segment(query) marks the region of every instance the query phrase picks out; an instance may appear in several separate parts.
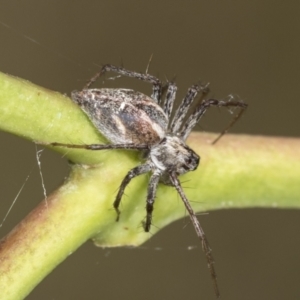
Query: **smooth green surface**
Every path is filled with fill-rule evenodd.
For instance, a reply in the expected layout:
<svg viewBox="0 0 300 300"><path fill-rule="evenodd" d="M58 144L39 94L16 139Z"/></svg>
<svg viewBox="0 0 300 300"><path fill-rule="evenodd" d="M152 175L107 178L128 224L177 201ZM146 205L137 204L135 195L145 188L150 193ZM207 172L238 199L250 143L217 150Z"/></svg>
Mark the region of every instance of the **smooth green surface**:
<svg viewBox="0 0 300 300"><path fill-rule="evenodd" d="M134 180L127 189L122 204L122 213L120 222L115 222L115 213L111 205L117 189L126 172L139 163L138 153L126 151L88 151L65 149L55 149L66 154L67 158L79 164L74 166L68 181L38 206L26 219L22 221L2 243L0 253L0 299L22 299L56 266L88 239L93 238L99 246L139 245L149 238L159 229L186 214L184 207L174 189L160 185L157 195L151 234L144 233L140 227L145 215L145 199L148 176L144 175ZM187 195L196 211L229 208L258 207L299 208L300 202L299 180L300 176L300 139L271 138L240 135L227 135L215 146L210 145L215 135L197 133L192 135L188 142L193 149L201 155L201 164L197 170L181 177ZM83 113L69 98L36 86L26 81L0 74L0 126L2 130L18 135L29 140L47 142L61 142L79 144L95 143L104 141Z"/></svg>

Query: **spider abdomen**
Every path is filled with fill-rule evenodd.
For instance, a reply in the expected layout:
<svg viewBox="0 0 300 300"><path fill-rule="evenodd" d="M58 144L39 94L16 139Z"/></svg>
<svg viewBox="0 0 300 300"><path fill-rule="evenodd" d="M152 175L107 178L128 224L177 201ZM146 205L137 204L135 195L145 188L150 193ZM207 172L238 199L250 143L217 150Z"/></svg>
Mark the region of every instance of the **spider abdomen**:
<svg viewBox="0 0 300 300"><path fill-rule="evenodd" d="M125 89L88 89L90 90L76 91L72 91L72 100L79 105L99 131L110 141L114 143L127 143L152 145L158 143L165 136L168 124L168 119L162 108L148 96L136 91Z"/></svg>

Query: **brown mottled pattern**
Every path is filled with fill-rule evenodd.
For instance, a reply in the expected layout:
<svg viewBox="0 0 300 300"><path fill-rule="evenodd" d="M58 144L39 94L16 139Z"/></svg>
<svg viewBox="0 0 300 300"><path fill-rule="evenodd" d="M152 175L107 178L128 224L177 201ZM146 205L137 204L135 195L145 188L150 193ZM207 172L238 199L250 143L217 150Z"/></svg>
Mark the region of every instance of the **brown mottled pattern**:
<svg viewBox="0 0 300 300"><path fill-rule="evenodd" d="M98 130L113 143L127 143L146 144L150 145L158 143L164 137L168 123L167 117L160 106L149 97L139 92L123 89L102 89L100 90L94 89L84 90L85 96L80 92L75 91L71 93L73 101L77 103L89 117Z"/></svg>

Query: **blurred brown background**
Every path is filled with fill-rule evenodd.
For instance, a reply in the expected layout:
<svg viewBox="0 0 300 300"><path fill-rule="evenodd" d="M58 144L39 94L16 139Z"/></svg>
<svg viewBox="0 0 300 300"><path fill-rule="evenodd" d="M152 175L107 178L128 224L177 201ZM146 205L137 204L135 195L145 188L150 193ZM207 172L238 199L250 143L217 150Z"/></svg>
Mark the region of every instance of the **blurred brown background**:
<svg viewBox="0 0 300 300"><path fill-rule="evenodd" d="M152 52L154 56L150 69L151 74L172 78L176 73L176 81L179 87L178 100L183 97L188 87L200 79L211 83L212 95L221 99L232 92L249 104L249 110L231 131L252 134L291 136L299 136L300 34L300 1L216 1L120 1L66 1L9 0L0 2L0 70L21 77L48 88L69 94L71 90L81 88L86 80L94 74L102 63L120 64L122 59L125 67L138 71L144 71ZM136 249L98 249L90 241L73 254L38 286L27 299L173 299L215 299L205 261L193 228L188 220L181 220L162 231L141 247ZM247 210L231 210L215 212L199 217L213 248L222 299L300 299L299 279L300 271L300 211L251 209ZM1 132L0 185L1 194L0 209L1 221L27 176L31 172L30 177L22 193L5 223L0 229L0 236L4 235L34 207L44 197L35 156L37 151L33 143ZM58 155L49 151L44 151L41 159L43 176L48 194L58 187L68 173L67 162ZM219 122L227 112L209 113L198 129L209 131L220 131L227 122ZM149 93L150 87L140 82L120 79L106 84L118 86L125 84L133 88ZM192 250L188 250L188 246L197 246Z"/></svg>

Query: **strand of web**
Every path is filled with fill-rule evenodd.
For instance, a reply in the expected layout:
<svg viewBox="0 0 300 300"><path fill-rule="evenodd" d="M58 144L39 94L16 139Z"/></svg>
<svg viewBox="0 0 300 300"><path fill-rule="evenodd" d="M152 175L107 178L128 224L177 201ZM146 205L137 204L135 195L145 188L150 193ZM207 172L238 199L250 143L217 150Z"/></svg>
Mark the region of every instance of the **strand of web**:
<svg viewBox="0 0 300 300"><path fill-rule="evenodd" d="M4 224L12 210L20 196L32 173L34 169L36 166L36 164L35 163L26 177L23 183L12 202L5 215L0 224L0 228L3 227ZM35 144L36 150L36 156L37 164L39 169L39 173L41 180L45 204L48 211L48 199L46 189L42 172L41 167L41 163L40 159L41 155L44 150L45 149L37 150L37 146Z"/></svg>
<svg viewBox="0 0 300 300"><path fill-rule="evenodd" d="M84 67L83 64L82 64L75 60L67 56L62 53L42 44L35 39L28 35L22 32L17 30L11 26L4 22L0 20L0 24L7 29L17 35L33 43L47 52L55 55L62 58L67 61L73 64L82 69L91 70L89 69ZM95 63L93 64L99 67L99 65Z"/></svg>

